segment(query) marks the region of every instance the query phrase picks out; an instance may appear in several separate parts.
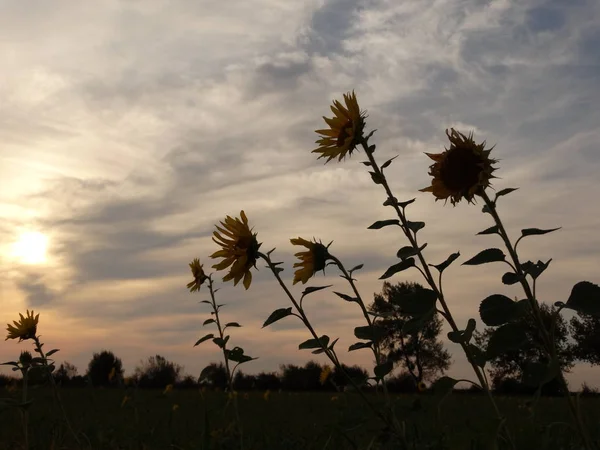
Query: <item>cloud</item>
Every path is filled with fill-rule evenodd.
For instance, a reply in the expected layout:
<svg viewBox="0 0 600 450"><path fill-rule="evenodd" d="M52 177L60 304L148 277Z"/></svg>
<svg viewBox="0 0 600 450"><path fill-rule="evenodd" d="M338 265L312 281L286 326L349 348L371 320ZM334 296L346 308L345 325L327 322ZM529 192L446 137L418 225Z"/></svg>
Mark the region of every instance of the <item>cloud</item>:
<svg viewBox="0 0 600 450"><path fill-rule="evenodd" d="M209 268L214 224L244 208L267 251L275 246L291 280L294 249L288 239L298 236L322 238L348 266L365 263L358 286L366 299L382 287L378 278L393 261L395 252L405 244L397 230L365 230L374 221L392 217L382 190L372 184L358 151L344 163L324 165L310 153L330 101L355 88L362 107L368 110L368 128L378 128L374 137L380 162L399 154L386 173L398 199L418 198L407 210L411 220L424 220L428 225L419 233L429 262L438 263L459 249L462 256L449 270L444 285L459 324L477 315L477 303L494 289L518 296L518 291L498 283L504 268L490 266L468 270L458 264L486 246L501 245L475 233L491 225L478 206L445 207L417 190L428 185L426 152L439 152L446 144L445 127L474 130L477 139L486 139L501 163L496 187L521 186L521 190L501 200L503 217L513 237L524 227L564 227L558 233L523 241L524 257L534 259L555 258L539 288L540 299L563 300L578 279L594 279L598 218L589 206L597 202L598 140L598 4L582 0L567 7L558 1L407 1L371 0L367 2L311 1L203 2L202 7L186 1L155 1L105 2L92 12L75 2L62 2L60 8L24 8L16 4L0 6L0 23L7 40L0 45L8 70L0 94L6 99L0 107L0 174L2 178L0 239L9 243L18 227L37 227L51 236L52 264L42 276L3 260L2 279L20 291L22 307L42 307L50 328L81 365L101 335L130 362L164 350L181 361L196 357L187 369L197 370L215 353L190 346L199 336L204 311L186 288L189 260L198 256ZM259 329L271 310L289 304L261 263L250 291L223 285L226 318L245 323L234 335L249 354L262 357L252 367L276 369L279 363L301 361L310 357L295 350L307 334L291 317L265 330ZM311 300L309 311L320 331L340 337L340 349L353 343L352 327L362 324L359 310L325 293ZM453 345L454 372L469 377L468 366ZM333 271L314 281L347 290ZM77 344L60 330L59 319L80 331ZM344 353L349 362L371 364L367 354ZM407 279L418 281L418 273L405 273Z"/></svg>

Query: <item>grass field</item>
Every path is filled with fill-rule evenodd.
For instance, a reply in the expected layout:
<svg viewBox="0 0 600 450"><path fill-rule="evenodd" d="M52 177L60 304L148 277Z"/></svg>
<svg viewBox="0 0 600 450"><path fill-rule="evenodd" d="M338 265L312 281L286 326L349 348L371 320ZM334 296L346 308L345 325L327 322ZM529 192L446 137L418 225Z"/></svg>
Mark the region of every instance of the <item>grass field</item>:
<svg viewBox="0 0 600 450"><path fill-rule="evenodd" d="M175 390L166 394L161 391L137 391L123 404L126 391L115 389L62 389L61 394L68 416L82 444L77 445L68 431L59 409L55 407L51 390L33 389L30 396L35 399L29 413L30 449L228 449L240 448L239 439L226 429L235 416L233 406L225 407L227 400L226 394L217 392L201 393L197 390ZM238 394L239 413L243 426L244 449L333 449L367 449L376 433L378 423L355 394L289 393L271 393L266 401L262 393ZM446 398L438 412L433 396L394 396L397 416L406 423L406 431L410 441L421 442L413 448L440 448L459 449L486 448L486 436L495 425L484 396L456 394ZM519 449L572 448L573 434L566 424L569 420L561 398L542 398L533 416L526 405L527 398L500 398L499 403L513 432ZM10 409L0 411L0 449L15 450L23 448L23 432L19 410ZM597 435L600 413L600 399L582 399L582 408L592 431ZM422 406L413 411L416 398ZM20 392L3 394L17 398ZM556 423L548 429L541 426Z"/></svg>

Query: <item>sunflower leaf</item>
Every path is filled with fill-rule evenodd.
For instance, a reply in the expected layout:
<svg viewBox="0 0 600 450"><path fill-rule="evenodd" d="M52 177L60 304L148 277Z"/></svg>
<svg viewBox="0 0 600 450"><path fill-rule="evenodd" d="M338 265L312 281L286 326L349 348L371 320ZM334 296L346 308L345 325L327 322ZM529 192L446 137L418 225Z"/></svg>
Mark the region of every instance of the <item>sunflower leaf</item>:
<svg viewBox="0 0 600 450"><path fill-rule="evenodd" d="M498 234L499 234L499 227L496 225L477 233L477 235Z"/></svg>
<svg viewBox="0 0 600 450"><path fill-rule="evenodd" d="M505 188L496 193L494 203L496 203L496 202L499 197L507 195L519 189L517 188Z"/></svg>
<svg viewBox="0 0 600 450"><path fill-rule="evenodd" d="M333 285L328 285L324 286L318 286L307 287L302 293L302 297L317 291L331 287Z"/></svg>
<svg viewBox="0 0 600 450"><path fill-rule="evenodd" d="M430 266L434 267L441 273L460 256L460 252L455 252L450 255L444 262L437 265L434 265L430 264Z"/></svg>
<svg viewBox="0 0 600 450"><path fill-rule="evenodd" d="M400 207L404 209L407 206L413 203L416 199L417 198L413 198L413 199L401 202L398 202L398 204Z"/></svg>
<svg viewBox="0 0 600 450"><path fill-rule="evenodd" d="M522 264L522 268L525 273L526 274L530 275L533 279L537 279L547 268L552 260L551 258L545 263L539 260L535 263L528 261Z"/></svg>
<svg viewBox="0 0 600 450"><path fill-rule="evenodd" d="M225 325L224 329L228 327L241 327L241 325L237 322L230 322Z"/></svg>
<svg viewBox="0 0 600 450"><path fill-rule="evenodd" d="M374 369L374 373L377 379L381 379L391 372L393 369L393 362L391 361L387 361L383 363L375 366Z"/></svg>
<svg viewBox="0 0 600 450"><path fill-rule="evenodd" d="M299 345L299 350L306 349L312 349L326 347L328 346L330 338L326 335L322 335L319 339L310 339L305 341Z"/></svg>
<svg viewBox="0 0 600 450"><path fill-rule="evenodd" d="M537 235L541 235L546 234L560 229L563 227L557 227L559 228L549 229L543 229L533 228L521 229L522 237Z"/></svg>
<svg viewBox="0 0 600 450"><path fill-rule="evenodd" d="M372 166L371 165L371 162L367 161L362 161L361 163L368 167Z"/></svg>
<svg viewBox="0 0 600 450"><path fill-rule="evenodd" d="M368 227L368 229L380 229L386 226L395 225L400 225L400 223L398 219L391 219L387 220L377 221Z"/></svg>
<svg viewBox="0 0 600 450"><path fill-rule="evenodd" d="M264 323L262 327L263 328L283 318L293 314L292 311L292 307L287 307L289 308L281 308L274 311L271 314Z"/></svg>
<svg viewBox="0 0 600 450"><path fill-rule="evenodd" d="M414 221L416 222L411 221L407 221L406 224L407 228L409 228L415 234L421 229L425 227L425 223L421 221Z"/></svg>
<svg viewBox="0 0 600 450"><path fill-rule="evenodd" d="M194 345L194 347L197 346L203 342L204 342L210 339L214 338L214 334L210 333L199 339Z"/></svg>
<svg viewBox="0 0 600 450"><path fill-rule="evenodd" d="M335 292L333 293L335 294L344 300L350 302L357 302L358 304L358 298L352 297L346 294Z"/></svg>
<svg viewBox="0 0 600 450"><path fill-rule="evenodd" d="M564 307L574 310L580 314L589 315L600 317L600 287L597 285L587 281L582 281L575 284L567 301Z"/></svg>
<svg viewBox="0 0 600 450"><path fill-rule="evenodd" d="M508 297L501 294L494 294L485 298L481 303L479 309L481 320L488 326L499 326L509 322L515 318L519 311L519 305Z"/></svg>
<svg viewBox="0 0 600 450"><path fill-rule="evenodd" d="M417 255L417 254L427 247L427 243L423 244L418 250L414 249L414 247L410 246L406 246L401 248L397 253L397 257L403 260L407 259L409 257Z"/></svg>
<svg viewBox="0 0 600 450"><path fill-rule="evenodd" d="M507 352L519 349L522 345L528 341L528 337L522 325L515 323L507 323L494 330L489 340L487 350L486 352L488 359L493 359Z"/></svg>
<svg viewBox="0 0 600 450"><path fill-rule="evenodd" d="M364 266L364 264L360 264L356 266L349 270L349 272L351 275L354 271L362 269Z"/></svg>
<svg viewBox="0 0 600 450"><path fill-rule="evenodd" d="M205 320L203 324L203 326L213 323L217 322L215 320L215 319L210 318L206 320Z"/></svg>
<svg viewBox="0 0 600 450"><path fill-rule="evenodd" d="M388 167L393 161L395 159L399 156L397 155L392 158L386 161L381 167L381 169L384 169Z"/></svg>
<svg viewBox="0 0 600 450"><path fill-rule="evenodd" d="M375 172L369 172L370 176L371 174L372 181L376 184L383 184L383 176Z"/></svg>
<svg viewBox="0 0 600 450"><path fill-rule="evenodd" d="M333 350L334 347L337 342L338 342L339 338L337 338L329 345L328 349L331 350Z"/></svg>
<svg viewBox="0 0 600 450"><path fill-rule="evenodd" d="M58 352L60 350L58 349L53 349L51 350L46 353L46 357L49 357L54 354Z"/></svg>
<svg viewBox="0 0 600 450"><path fill-rule="evenodd" d="M7 361L9 362L0 363L0 365L9 365L13 366L18 367L18 363L15 361Z"/></svg>
<svg viewBox="0 0 600 450"><path fill-rule="evenodd" d="M478 265L493 262L505 261L505 254L500 249L496 248L491 248L482 251L472 258L462 264L463 265Z"/></svg>
<svg viewBox="0 0 600 450"><path fill-rule="evenodd" d="M510 285L516 284L520 281L520 277L515 273L511 272L507 272L502 276L502 280L503 284Z"/></svg>
<svg viewBox="0 0 600 450"><path fill-rule="evenodd" d="M436 396L445 396L449 394L453 391L454 387L458 382L458 380L452 378L447 376L443 376L435 381L432 386L432 390Z"/></svg>
<svg viewBox="0 0 600 450"><path fill-rule="evenodd" d="M408 258L396 264L389 267L383 275L378 278L381 279L386 279L392 276L397 273L405 270L411 267L415 267L415 262L414 258Z"/></svg>
<svg viewBox="0 0 600 450"><path fill-rule="evenodd" d="M348 349L349 352L352 351L365 348L371 348L372 344L372 342L358 342L356 343L351 345Z"/></svg>

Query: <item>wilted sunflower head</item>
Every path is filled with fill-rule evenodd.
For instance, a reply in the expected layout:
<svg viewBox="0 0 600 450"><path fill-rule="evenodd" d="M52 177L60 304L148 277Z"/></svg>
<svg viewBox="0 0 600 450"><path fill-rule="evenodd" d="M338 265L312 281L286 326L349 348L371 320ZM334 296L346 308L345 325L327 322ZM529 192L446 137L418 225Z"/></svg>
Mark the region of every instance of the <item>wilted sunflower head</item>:
<svg viewBox="0 0 600 450"><path fill-rule="evenodd" d="M192 292L199 291L201 286L208 278L203 269L203 265L202 265L197 257L189 264L194 280L187 284L187 288Z"/></svg>
<svg viewBox="0 0 600 450"><path fill-rule="evenodd" d="M320 153L319 158L327 158L326 163L335 158L341 161L347 154L351 155L353 150L359 145L362 138L365 125L366 114L361 112L354 92L343 94L345 105L335 99L330 107L335 116L331 118L322 117L330 128L315 131L322 136L315 142L320 145L312 153Z"/></svg>
<svg viewBox="0 0 600 450"><path fill-rule="evenodd" d="M293 285L301 281L304 285L316 272L324 269L329 255L327 247L321 243L317 242L312 242L299 237L290 240L293 245L300 245L305 247L309 250L297 253L294 255L299 258L301 262L295 263L293 267L299 267L299 268L294 275Z"/></svg>
<svg viewBox="0 0 600 450"><path fill-rule="evenodd" d="M253 234L244 211L240 211L240 215L241 219L227 216L225 220L221 222L221 227L216 226L218 231L213 232L213 241L222 247L222 249L212 254L211 258L225 258L219 263L212 266L217 270L223 270L230 266L229 273L222 279L225 282L233 279L236 286L242 278L245 289L249 289L252 279L251 268L256 266L256 262L259 255L259 249L261 245L257 240L257 233Z"/></svg>
<svg viewBox="0 0 600 450"><path fill-rule="evenodd" d="M472 204L475 195L480 195L490 184L490 179L495 178L492 173L497 169L491 166L498 161L489 157L490 153L493 148L485 149L486 141L476 145L472 132L467 136L451 128L451 131L446 133L451 143L450 148L439 154L425 153L435 162L430 167L429 175L433 177L431 186L420 190L424 192L432 192L436 199L450 200L454 206L463 199Z"/></svg>
<svg viewBox="0 0 600 450"><path fill-rule="evenodd" d="M39 321L39 314L34 317L34 312L27 310L25 318L21 313L19 322L13 320L13 325L7 323L7 329L8 333L5 340L19 338L19 342L29 339L32 339L36 337L38 321Z"/></svg>

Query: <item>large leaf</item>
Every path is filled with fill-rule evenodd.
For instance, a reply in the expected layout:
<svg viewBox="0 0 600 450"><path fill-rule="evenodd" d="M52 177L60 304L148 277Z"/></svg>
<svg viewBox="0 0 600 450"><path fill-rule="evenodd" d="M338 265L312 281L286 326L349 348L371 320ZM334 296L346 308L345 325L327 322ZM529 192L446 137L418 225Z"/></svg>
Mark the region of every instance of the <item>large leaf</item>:
<svg viewBox="0 0 600 450"><path fill-rule="evenodd" d="M194 345L195 346L196 346L210 339L214 338L214 334L210 333L199 339Z"/></svg>
<svg viewBox="0 0 600 450"><path fill-rule="evenodd" d="M510 285L516 284L520 281L520 277L515 273L511 272L507 272L502 276L502 280L503 284Z"/></svg>
<svg viewBox="0 0 600 450"><path fill-rule="evenodd" d="M536 264L531 261L527 261L521 265L523 270L525 274L530 275L533 279L537 279L547 268L552 260L551 258L545 263L539 260Z"/></svg>
<svg viewBox="0 0 600 450"><path fill-rule="evenodd" d="M352 351L365 348L371 348L372 344L372 342L358 342L356 343L351 345L348 349L349 352Z"/></svg>
<svg viewBox="0 0 600 450"><path fill-rule="evenodd" d="M244 354L244 350L240 347L235 347L232 349L227 351L227 359L240 364L253 360L257 359L259 358L254 358Z"/></svg>
<svg viewBox="0 0 600 450"><path fill-rule="evenodd" d="M425 227L425 222L419 221L406 221L406 226L415 234L421 229Z"/></svg>
<svg viewBox="0 0 600 450"><path fill-rule="evenodd" d="M395 274L399 272L403 271L411 267L415 266L415 262L414 258L409 258L389 267L383 275L378 278L381 279L385 279L389 278Z"/></svg>
<svg viewBox="0 0 600 450"><path fill-rule="evenodd" d="M515 323L508 323L496 329L491 335L488 343L487 354L488 359L493 359L507 352L516 350L525 344L528 340L527 334L521 324Z"/></svg>
<svg viewBox="0 0 600 450"><path fill-rule="evenodd" d="M217 337L213 339L213 341L214 343L221 348L224 348L230 338L230 336L227 336L224 338Z"/></svg>
<svg viewBox="0 0 600 450"><path fill-rule="evenodd" d="M600 317L600 287L597 285L587 281L581 281L573 287L570 295L565 307L577 311L578 313Z"/></svg>
<svg viewBox="0 0 600 450"><path fill-rule="evenodd" d="M450 331L447 336L451 342L458 343L468 343L471 339L476 326L476 322L473 318L469 319L465 330Z"/></svg>
<svg viewBox="0 0 600 450"><path fill-rule="evenodd" d="M516 317L519 309L517 303L512 300L508 297L501 294L494 294L485 298L481 303L479 309L481 319L487 326L499 326L509 322Z"/></svg>
<svg viewBox="0 0 600 450"><path fill-rule="evenodd" d="M333 285L328 285L324 286L319 286L307 287L302 293L302 297L303 297L317 291L325 289L330 287Z"/></svg>
<svg viewBox="0 0 600 450"><path fill-rule="evenodd" d="M281 308L274 311L273 312L264 323L262 327L263 328L283 318L293 314L292 311L292 307L288 307L290 308Z"/></svg>
<svg viewBox="0 0 600 450"><path fill-rule="evenodd" d="M312 349L324 347L327 347L329 343L330 338L326 335L322 335L319 339L310 339L304 342L299 345L299 349Z"/></svg>
<svg viewBox="0 0 600 450"><path fill-rule="evenodd" d="M476 365L483 368L486 365L487 359L485 352L483 351L477 346L473 344L468 344L468 348L471 356L471 361Z"/></svg>
<svg viewBox="0 0 600 450"><path fill-rule="evenodd" d="M382 338L387 334L388 330L381 326L375 325L367 326L362 326L354 328L354 333L355 337L359 339L372 341L376 341Z"/></svg>
<svg viewBox="0 0 600 450"><path fill-rule="evenodd" d="M375 366L374 369L375 376L379 379L381 379L391 372L393 369L393 362L391 361L386 361L386 362Z"/></svg>
<svg viewBox="0 0 600 450"><path fill-rule="evenodd" d="M426 248L427 244L427 242L420 247L419 246L418 250L411 246L405 246L400 249L397 253L397 257L403 260L416 255L424 249Z"/></svg>
<svg viewBox="0 0 600 450"><path fill-rule="evenodd" d="M545 229L531 228L523 229L521 230L522 236L523 237L535 235L541 235L545 234L561 229L561 227L557 227L559 228L549 229Z"/></svg>
<svg viewBox="0 0 600 450"><path fill-rule="evenodd" d="M206 320L205 320L203 324L203 326L213 323L217 322L215 320L215 319L210 318Z"/></svg>
<svg viewBox="0 0 600 450"><path fill-rule="evenodd" d="M495 248L491 248L482 251L472 258L462 264L465 265L478 265L487 263L492 262L505 261L505 256L501 249Z"/></svg>
<svg viewBox="0 0 600 450"><path fill-rule="evenodd" d="M434 267L441 273L453 262L459 257L460 257L460 252L455 252L457 253L452 253L444 262L437 265L431 265L430 263L430 266Z"/></svg>
<svg viewBox="0 0 600 450"><path fill-rule="evenodd" d="M377 221L368 227L368 229L380 229L387 226L394 225L400 225L400 223L398 219L391 219L387 220Z"/></svg>
<svg viewBox="0 0 600 450"><path fill-rule="evenodd" d="M452 378L447 376L443 376L438 379L434 382L432 386L432 390L435 394L440 396L444 396L452 392L453 388L458 382L458 380Z"/></svg>

